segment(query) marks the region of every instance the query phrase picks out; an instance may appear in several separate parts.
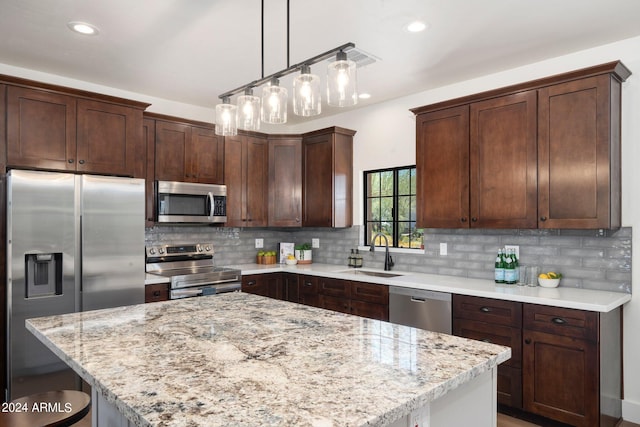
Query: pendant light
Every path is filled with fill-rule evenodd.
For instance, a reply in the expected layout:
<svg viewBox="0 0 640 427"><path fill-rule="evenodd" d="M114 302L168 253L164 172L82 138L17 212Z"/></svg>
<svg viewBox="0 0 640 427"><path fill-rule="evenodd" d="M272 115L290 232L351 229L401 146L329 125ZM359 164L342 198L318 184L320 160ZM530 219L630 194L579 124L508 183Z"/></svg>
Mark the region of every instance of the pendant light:
<svg viewBox="0 0 640 427"><path fill-rule="evenodd" d="M260 128L260 117L261 113L260 108L260 97L253 95L253 88L247 88L243 95L238 96L237 101L237 122L238 128L249 131L258 131Z"/></svg>
<svg viewBox="0 0 640 427"><path fill-rule="evenodd" d="M327 103L332 106L343 107L352 106L357 104L358 98L357 89L356 66L354 61L347 59L347 54L341 50L336 55L336 60L328 65L327 72Z"/></svg>
<svg viewBox="0 0 640 427"><path fill-rule="evenodd" d="M293 86L294 93L293 106L294 115L307 117L321 114L321 104L320 81L319 76L311 74L310 66L305 64L301 68L301 74L294 79Z"/></svg>
<svg viewBox="0 0 640 427"><path fill-rule="evenodd" d="M286 88L279 86L279 80L275 76L271 81L270 85L264 87L262 94L261 117L263 122L273 124L283 124L287 122L287 112L288 92Z"/></svg>
<svg viewBox="0 0 640 427"><path fill-rule="evenodd" d="M229 97L224 97L221 104L216 105L215 112L215 134L222 136L233 136L237 135L236 113L237 107L231 104Z"/></svg>

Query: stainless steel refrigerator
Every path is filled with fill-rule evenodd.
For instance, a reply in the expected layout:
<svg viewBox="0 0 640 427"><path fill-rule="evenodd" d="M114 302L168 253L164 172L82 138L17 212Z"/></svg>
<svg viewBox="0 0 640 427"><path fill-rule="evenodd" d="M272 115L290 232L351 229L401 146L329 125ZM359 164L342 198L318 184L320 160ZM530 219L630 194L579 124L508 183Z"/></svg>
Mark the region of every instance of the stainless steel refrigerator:
<svg viewBox="0 0 640 427"><path fill-rule="evenodd" d="M139 179L18 170L11 170L7 175L7 255L8 349L7 353L8 383L7 398L12 399L20 396L50 389L76 386L80 383L64 363L25 329L25 319L42 316L135 304L144 302L144 211L145 207L144 180Z"/></svg>

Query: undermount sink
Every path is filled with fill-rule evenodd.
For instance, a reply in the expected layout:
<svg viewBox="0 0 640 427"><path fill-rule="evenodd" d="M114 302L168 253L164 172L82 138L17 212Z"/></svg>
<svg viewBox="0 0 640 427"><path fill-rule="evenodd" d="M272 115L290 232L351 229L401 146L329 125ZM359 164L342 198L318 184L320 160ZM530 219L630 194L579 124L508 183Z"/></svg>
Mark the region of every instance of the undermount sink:
<svg viewBox="0 0 640 427"><path fill-rule="evenodd" d="M355 275L363 275L380 277L384 277L386 278L402 276L402 274L388 272L384 271L380 271L362 270L353 269L349 270L339 271L338 273L350 274Z"/></svg>

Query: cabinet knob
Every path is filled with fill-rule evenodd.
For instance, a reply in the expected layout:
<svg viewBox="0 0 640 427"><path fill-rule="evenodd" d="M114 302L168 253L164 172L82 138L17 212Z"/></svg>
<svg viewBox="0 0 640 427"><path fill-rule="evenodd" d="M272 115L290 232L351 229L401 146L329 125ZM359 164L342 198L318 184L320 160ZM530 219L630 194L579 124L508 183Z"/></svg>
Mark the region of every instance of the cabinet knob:
<svg viewBox="0 0 640 427"><path fill-rule="evenodd" d="M298 224L300 221L300 219L299 218L295 218L295 220Z"/></svg>
<svg viewBox="0 0 640 427"><path fill-rule="evenodd" d="M491 310L489 307L484 306L479 309L479 310L484 313L488 313L492 311Z"/></svg>
<svg viewBox="0 0 640 427"><path fill-rule="evenodd" d="M68 163L72 164L73 162L74 164L74 159L70 158L69 160L68 158Z"/></svg>
<svg viewBox="0 0 640 427"><path fill-rule="evenodd" d="M462 217L461 219L460 217L460 221L463 223L467 221L467 218L466 217Z"/></svg>
<svg viewBox="0 0 640 427"><path fill-rule="evenodd" d="M489 343L491 343L491 340L487 338L483 339L482 338L482 342Z"/></svg>
<svg viewBox="0 0 640 427"><path fill-rule="evenodd" d="M246 286L247 285L248 286L252 286L256 284L256 281L252 281L254 280L247 282Z"/></svg>
<svg viewBox="0 0 640 427"><path fill-rule="evenodd" d="M159 297L160 295L160 291L156 290L157 291L153 291L153 296L155 297Z"/></svg>
<svg viewBox="0 0 640 427"><path fill-rule="evenodd" d="M531 344L531 339L528 339L528 338L524 340L525 344Z"/></svg>
<svg viewBox="0 0 640 427"><path fill-rule="evenodd" d="M557 317L555 317L551 319L552 322L558 325L563 325L567 323L567 321L565 319Z"/></svg>
<svg viewBox="0 0 640 427"><path fill-rule="evenodd" d="M476 222L479 220L475 217L472 217L471 220L472 222Z"/></svg>
<svg viewBox="0 0 640 427"><path fill-rule="evenodd" d="M80 164L84 164L85 162L85 160L79 160L78 164L79 163Z"/></svg>
<svg viewBox="0 0 640 427"><path fill-rule="evenodd" d="M541 221L543 222L547 220L547 217L545 216L541 216L540 218L540 222Z"/></svg>

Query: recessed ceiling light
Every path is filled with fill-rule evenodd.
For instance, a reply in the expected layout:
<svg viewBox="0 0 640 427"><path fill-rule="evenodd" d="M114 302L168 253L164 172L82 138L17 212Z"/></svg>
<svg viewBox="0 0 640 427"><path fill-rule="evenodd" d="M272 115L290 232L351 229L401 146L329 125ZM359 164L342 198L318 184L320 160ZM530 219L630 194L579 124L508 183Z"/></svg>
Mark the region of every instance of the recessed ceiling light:
<svg viewBox="0 0 640 427"><path fill-rule="evenodd" d="M97 35L99 31L98 32L98 28L90 24L84 22L72 21L67 24L68 28L75 32L85 35Z"/></svg>
<svg viewBox="0 0 640 427"><path fill-rule="evenodd" d="M421 21L414 21L406 25L406 30L410 32L415 33L423 31L427 28L427 24Z"/></svg>
<svg viewBox="0 0 640 427"><path fill-rule="evenodd" d="M357 96L361 99L369 99L371 98L371 94L367 93L361 93Z"/></svg>

